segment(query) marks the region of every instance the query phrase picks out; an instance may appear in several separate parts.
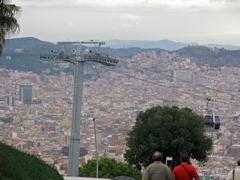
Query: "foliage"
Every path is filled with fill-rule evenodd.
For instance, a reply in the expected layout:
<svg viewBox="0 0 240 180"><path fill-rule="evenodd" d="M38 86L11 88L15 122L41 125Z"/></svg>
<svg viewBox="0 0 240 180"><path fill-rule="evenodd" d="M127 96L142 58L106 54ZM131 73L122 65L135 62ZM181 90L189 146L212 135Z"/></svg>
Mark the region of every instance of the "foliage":
<svg viewBox="0 0 240 180"><path fill-rule="evenodd" d="M140 165L147 165L151 163L152 159L152 154L154 150L159 149L163 154L165 159L167 156L174 157L175 163L178 159L180 154L186 152L190 154L195 158L201 161L206 160L206 152L210 150L212 146L212 140L208 138L204 135L204 121L202 117L198 115L188 108L184 108L180 109L176 107L162 107L158 106L139 113L137 117L135 126L129 134L127 142L127 149L125 155L125 159L131 164L135 165L140 168Z"/></svg>
<svg viewBox="0 0 240 180"><path fill-rule="evenodd" d="M99 161L99 178L111 178L119 176L126 176L131 177L137 180L141 178L141 176L140 171L139 171L130 165L126 163L121 162L117 162L115 159L107 158L101 158ZM85 177L96 177L96 160L89 160L87 163L80 167L80 176Z"/></svg>
<svg viewBox="0 0 240 180"><path fill-rule="evenodd" d="M13 4L9 4L9 1L7 0L0 0L0 56L1 54L3 49L3 45L5 41L5 36L9 33L14 33L18 30L19 26L16 17L15 18L17 11L18 13L20 9L21 8Z"/></svg>
<svg viewBox="0 0 240 180"><path fill-rule="evenodd" d="M27 154L19 151L14 148L4 144L0 143L0 179L3 180L63 180L63 177L59 174L57 170L43 162L42 160L32 155Z"/></svg>

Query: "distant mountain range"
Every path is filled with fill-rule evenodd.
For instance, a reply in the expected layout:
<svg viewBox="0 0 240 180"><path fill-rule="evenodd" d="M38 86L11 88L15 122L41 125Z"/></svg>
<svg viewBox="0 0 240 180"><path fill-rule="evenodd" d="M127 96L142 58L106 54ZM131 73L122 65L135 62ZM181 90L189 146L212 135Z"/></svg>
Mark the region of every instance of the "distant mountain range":
<svg viewBox="0 0 240 180"><path fill-rule="evenodd" d="M5 44L4 53L5 55L10 54L20 54L35 55L39 55L42 53L47 53L51 50L57 49L58 48L56 44L44 41L42 41L36 38L32 37L26 37L24 38L7 39ZM158 50L162 48L144 48L132 46L129 44L129 47L121 47L121 44L119 44L119 49L116 44L115 41L108 42L110 43L106 42L106 46L101 49L104 52L109 53L114 56L121 57L130 57L135 54L144 51L148 51L152 49Z"/></svg>
<svg viewBox="0 0 240 180"><path fill-rule="evenodd" d="M112 40L106 41L106 47L108 47L114 49L138 48L145 49L159 49L171 51L179 50L180 49L189 46L201 46L197 43L186 43L168 40L166 39L167 40L151 41L131 40ZM30 51L32 51L36 49L44 51L49 50L47 49L55 47L55 44L53 43L42 41L36 38L32 37L28 37L24 38L6 39L6 53L10 52L17 48L22 48L27 49ZM204 46L212 48L216 47L218 48L222 48L230 50L240 50L240 47L231 45L207 44L209 45L204 45ZM31 48L35 48L35 49L31 49Z"/></svg>
<svg viewBox="0 0 240 180"><path fill-rule="evenodd" d="M176 50L180 49L189 45L190 44L185 43L168 40L153 41L149 41L131 40L112 40L106 42L108 47L115 48L130 48L135 47L139 48L148 49L154 48L159 49L170 50L168 51Z"/></svg>
<svg viewBox="0 0 240 180"><path fill-rule="evenodd" d="M112 48L128 48L135 47L147 49L155 48L158 49L162 49L172 51L176 50L189 46L198 46L201 44L195 43L187 43L179 42L168 40L150 41L131 40L109 40L111 41L107 41L107 46L108 46ZM224 48L230 50L240 50L240 47L231 45L226 45L212 44L208 44L203 46L214 48L215 47L220 48Z"/></svg>
<svg viewBox="0 0 240 180"><path fill-rule="evenodd" d="M196 64L200 66L206 64L208 64L213 67L230 66L236 66L240 67L240 48L233 46L212 45L206 46L200 46L196 44L190 44L166 40L156 41L124 41L115 40L106 42L106 47L101 48L101 51L109 54L112 56L123 58L129 58L138 53L143 52L149 51L153 50L158 52L164 51L168 51L182 57L188 57L192 59ZM49 64L45 64L39 59L39 55L42 54L49 53L50 50L58 49L58 46L56 44L44 41L31 37L27 37L25 38L8 39L7 38L3 55L0 59L0 67L2 67L24 71L32 71L38 73L48 68L49 68ZM219 48L212 48L217 47Z"/></svg>

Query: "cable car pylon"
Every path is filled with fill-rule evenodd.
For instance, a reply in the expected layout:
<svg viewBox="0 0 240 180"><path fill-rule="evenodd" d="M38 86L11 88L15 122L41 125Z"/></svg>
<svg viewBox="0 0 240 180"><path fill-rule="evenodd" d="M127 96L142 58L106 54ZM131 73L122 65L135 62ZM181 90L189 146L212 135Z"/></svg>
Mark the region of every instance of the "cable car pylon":
<svg viewBox="0 0 240 180"><path fill-rule="evenodd" d="M102 41L96 41L90 40L92 41L70 42L59 42L56 44L63 46L68 45L73 46L77 46L77 48L72 50L72 54L67 54L63 51L57 52L59 51L52 51L47 55L40 55L40 59L44 61L63 62L68 62L74 65L74 93L73 98L72 119L71 132L70 141L69 153L68 176L79 176L79 165L80 143L80 136L81 114L82 97L83 87L83 78L84 62L91 61L96 62L104 65L111 66L115 66L118 62L118 60L109 56L110 55L104 54L99 52L100 46L106 43ZM82 46L84 45L97 45L98 49L95 53L93 50L84 52Z"/></svg>

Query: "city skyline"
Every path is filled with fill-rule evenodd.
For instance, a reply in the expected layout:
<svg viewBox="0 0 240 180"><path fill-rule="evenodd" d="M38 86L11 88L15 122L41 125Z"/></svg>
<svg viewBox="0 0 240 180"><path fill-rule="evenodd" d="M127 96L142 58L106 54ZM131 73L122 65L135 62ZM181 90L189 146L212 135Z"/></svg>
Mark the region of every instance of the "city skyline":
<svg viewBox="0 0 240 180"><path fill-rule="evenodd" d="M239 112L239 67L226 67L216 68L198 65L189 59L182 56L177 56L173 53L165 52L148 51L136 53L132 58L123 58L124 64L121 60L117 68L97 67L89 67L87 73L93 76L85 80L83 99L81 135L82 139L81 144L86 153L79 159L82 164L95 157L93 122L88 119L96 116L97 123L98 143L100 157L107 155L120 161L124 160L125 145L127 134L134 126L138 113L154 106L169 106L188 107L201 116L206 113L206 96L215 99L209 106L221 119L221 128L213 136L214 143L212 152L209 156L209 161L204 165L197 166L197 170L202 173L212 175L216 177L225 176L234 165L239 147L240 132L238 124L240 119ZM0 100L1 108L5 109L0 117L1 129L0 139L8 144L26 152L39 156L46 162L55 166L61 174L66 174L68 158L64 150L69 144L70 129L72 116L73 75L62 73L54 75L46 73L37 74L30 71L14 71L10 69L0 68L0 83L8 82L5 86L1 86L0 91L3 96ZM39 101L29 106L23 105L19 98L21 84L30 84L34 87L33 101ZM12 96L16 101L13 107L6 102L5 96ZM196 165L200 163L193 161Z"/></svg>

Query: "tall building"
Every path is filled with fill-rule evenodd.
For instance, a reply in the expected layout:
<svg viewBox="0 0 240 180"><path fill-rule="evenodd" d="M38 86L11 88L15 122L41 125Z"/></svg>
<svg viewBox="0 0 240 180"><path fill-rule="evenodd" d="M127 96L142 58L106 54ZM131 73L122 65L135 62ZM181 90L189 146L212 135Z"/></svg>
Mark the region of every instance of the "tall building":
<svg viewBox="0 0 240 180"><path fill-rule="evenodd" d="M15 102L14 97L12 96L7 96L6 95L5 100L8 106L14 106Z"/></svg>
<svg viewBox="0 0 240 180"><path fill-rule="evenodd" d="M32 95L33 97L32 85L21 85L20 88L19 98L21 102L22 100L23 104L30 105L32 104Z"/></svg>

